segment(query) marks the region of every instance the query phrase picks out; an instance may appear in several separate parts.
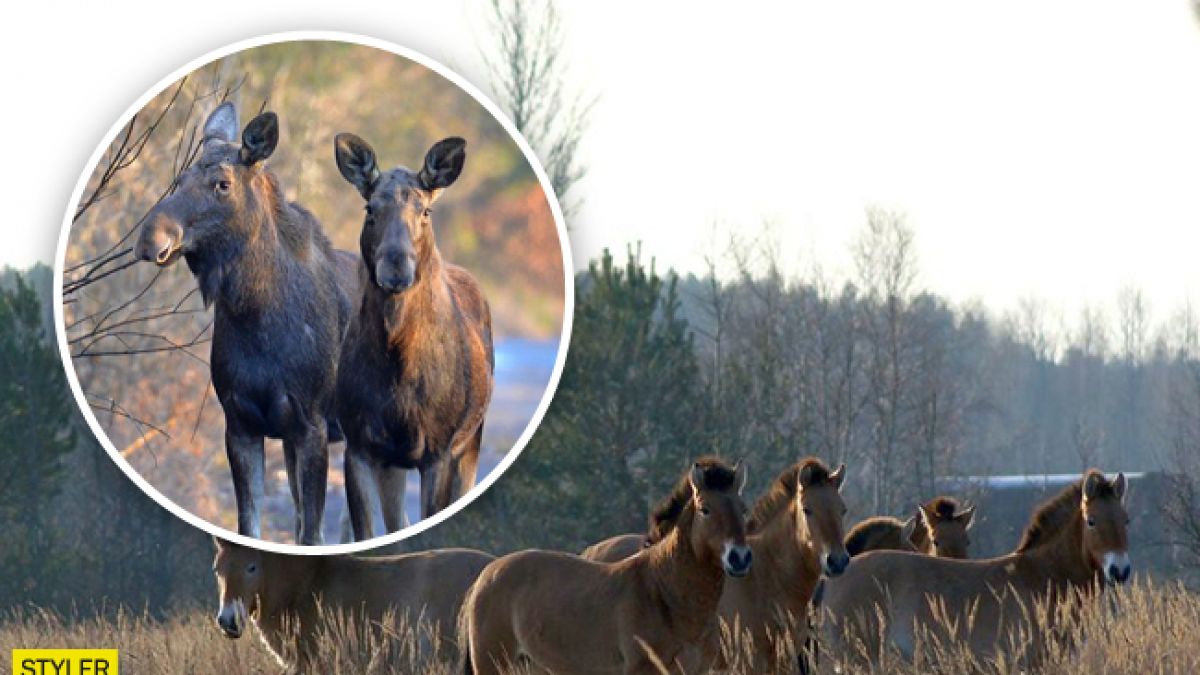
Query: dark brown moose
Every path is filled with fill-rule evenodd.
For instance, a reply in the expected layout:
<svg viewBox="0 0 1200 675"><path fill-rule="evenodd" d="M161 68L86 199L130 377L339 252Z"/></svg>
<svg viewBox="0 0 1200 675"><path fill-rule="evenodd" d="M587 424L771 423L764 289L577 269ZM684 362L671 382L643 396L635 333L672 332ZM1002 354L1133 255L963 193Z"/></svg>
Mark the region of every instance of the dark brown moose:
<svg viewBox="0 0 1200 675"><path fill-rule="evenodd" d="M370 496L378 488L386 530L394 531L404 526L404 471L415 468L421 473L421 517L437 513L474 485L485 413L492 393L494 361L490 309L478 283L466 270L443 261L436 246L431 211L440 194L458 178L465 162L465 140L451 137L433 144L418 172L400 166L381 173L373 149L359 137L344 132L335 138L335 156L340 172L366 199L366 212L360 240L362 299L344 342L337 381L337 409L347 440L345 471L348 504L355 538L361 540L374 535Z"/></svg>
<svg viewBox="0 0 1200 675"><path fill-rule="evenodd" d="M195 277L205 304L214 308L211 366L212 382L225 414L225 442L237 500L239 534L261 538L259 508L263 493L264 437L282 438L288 478L297 514L297 540L303 544L321 544L328 459L327 441L341 437L332 409L340 342L352 308L357 261L353 254L334 250L316 219L305 208L286 200L278 179L265 163L278 144L278 121L274 112L261 113L248 124L237 144L238 116L232 103L224 103L212 113L205 124L202 151L196 162L182 174L177 189L146 216L135 251L139 258L166 268L182 257Z"/></svg>

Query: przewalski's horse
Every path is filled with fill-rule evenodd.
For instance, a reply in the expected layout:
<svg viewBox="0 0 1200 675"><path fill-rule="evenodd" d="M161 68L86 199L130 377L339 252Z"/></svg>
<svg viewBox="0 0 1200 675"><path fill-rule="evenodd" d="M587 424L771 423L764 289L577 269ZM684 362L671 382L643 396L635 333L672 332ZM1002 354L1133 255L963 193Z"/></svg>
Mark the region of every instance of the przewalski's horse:
<svg viewBox="0 0 1200 675"><path fill-rule="evenodd" d="M252 623L269 649L285 667L305 672L313 667L320 673L319 654L314 653L316 638L325 620L348 616L361 624L376 624L391 614L399 622L418 623L422 646L428 646L427 657L450 661L457 659L456 620L464 595L479 574L494 557L481 552L467 549L449 549L382 557L322 556L293 556L265 552L216 539L216 553L213 568L217 581L220 605L216 620L222 634L235 639L245 633L248 621Z"/></svg>
<svg viewBox="0 0 1200 675"><path fill-rule="evenodd" d="M748 542L754 554L754 571L744 578L731 579L725 585L719 606L721 619L729 626L748 632L755 661L754 672L785 672L793 668L797 655L789 650L803 646L808 636L808 605L823 574L835 577L846 569L849 557L844 548L842 522L846 508L840 494L845 474L844 464L832 471L817 458L807 458L783 470L772 483L767 493L757 501L750 516ZM660 512L652 516L651 531L646 538L655 541L673 528L672 514ZM614 538L588 549L593 556L620 554L620 538Z"/></svg>
<svg viewBox="0 0 1200 675"><path fill-rule="evenodd" d="M848 553L852 556L871 550L902 550L949 558L968 558L970 540L968 531L973 524L974 506L963 509L958 501L952 497L941 496L918 506L916 515L903 522L895 518L883 516L869 518L855 525L847 534L845 542Z"/></svg>
<svg viewBox="0 0 1200 675"><path fill-rule="evenodd" d="M431 146L419 171L398 167L381 174L372 147L355 135L343 133L335 138L335 155L340 172L366 199L366 214L361 239L363 299L347 333L339 368L337 392L339 417L347 438L345 475L351 521L356 539L370 538L374 531L371 506L372 480L379 493L386 529L393 532L407 524L403 506L406 469L418 468L421 476L421 514L423 518L442 510L474 485L485 414L492 393L494 362L490 310L479 285L468 271L443 261L436 246L431 209L445 188L455 182L463 168L465 140L450 137Z"/></svg>
<svg viewBox="0 0 1200 675"><path fill-rule="evenodd" d="M665 509L676 511L676 528L642 554L614 563L593 562L567 553L534 550L515 553L496 560L484 570L465 601L460 622L460 644L465 644L465 672L497 674L509 665L528 662L536 669L567 673L656 673L655 661L686 673L701 672L708 665L697 660L715 658L719 647L718 604L726 576L744 576L751 570L751 553L746 541L743 503L739 494L745 480L744 466L731 467L713 458L694 463L665 502Z"/></svg>
<svg viewBox="0 0 1200 675"><path fill-rule="evenodd" d="M234 484L240 534L261 538L259 508L263 493L264 437L282 438L289 484L297 512L297 542L304 544L320 544L328 461L327 441L340 438L332 408L339 350L357 284L355 255L334 251L316 219L302 207L286 200L278 179L265 163L278 143L278 122L274 113L261 113L246 126L238 145L238 115L232 103L221 104L205 123L202 154L181 177L177 189L147 214L134 254L163 268L183 257L196 279L205 304L214 308L211 366L212 383L224 411L226 448Z"/></svg>
<svg viewBox="0 0 1200 675"><path fill-rule="evenodd" d="M1126 479L1122 473L1110 481L1098 470L1090 470L1077 482L1037 508L1016 550L1005 556L983 560L959 560L895 551L874 551L855 558L846 575L828 582L824 600L829 619L824 635L830 648L822 648L824 654L880 654L880 638L910 657L914 651L918 627L944 644L951 640L965 642L976 656L986 659L1007 646L1021 630L1027 633L1037 606L1051 607L1097 590L1104 583L1124 583L1132 574L1127 549ZM1045 636L1035 635L1023 654L1013 655L1027 663L1035 662ZM847 639L862 645L846 645Z"/></svg>

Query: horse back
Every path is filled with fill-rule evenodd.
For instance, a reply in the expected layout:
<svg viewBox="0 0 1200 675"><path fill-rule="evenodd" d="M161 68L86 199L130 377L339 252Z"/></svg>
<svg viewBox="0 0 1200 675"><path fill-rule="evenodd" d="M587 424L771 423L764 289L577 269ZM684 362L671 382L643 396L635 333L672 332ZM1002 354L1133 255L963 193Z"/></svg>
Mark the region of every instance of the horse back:
<svg viewBox="0 0 1200 675"><path fill-rule="evenodd" d="M616 562L637 554L645 549L646 536L641 534L625 534L611 537L588 547L579 554L585 559L600 562Z"/></svg>

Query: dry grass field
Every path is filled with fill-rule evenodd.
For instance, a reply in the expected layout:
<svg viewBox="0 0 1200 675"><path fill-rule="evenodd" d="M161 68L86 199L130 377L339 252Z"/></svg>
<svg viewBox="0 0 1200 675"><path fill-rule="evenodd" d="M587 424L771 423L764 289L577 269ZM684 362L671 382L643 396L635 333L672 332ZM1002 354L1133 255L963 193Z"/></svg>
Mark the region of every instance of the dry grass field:
<svg viewBox="0 0 1200 675"><path fill-rule="evenodd" d="M52 614L27 610L8 616L0 626L0 643L6 651L14 647L112 647L120 650L122 672L134 675L264 673L283 673L283 668L252 634L235 641L222 637L208 612L195 609L163 622L124 612L111 620L91 619L72 622ZM1113 594L1103 602L1090 604L1063 642L1054 644L1042 662L1028 672L1052 674L1096 673L1183 674L1200 672L1200 595L1176 585L1159 586L1142 582ZM421 631L397 621L385 621L382 630L365 632L342 621L333 621L321 637L320 653L326 655L319 671L330 675L412 673L442 674L456 672L453 664L419 662L415 652ZM1010 673L1023 671L1023 666L1004 656L992 662L978 662L956 645L927 645L916 661L906 662L894 654L874 654L870 670L854 668L852 672L883 673ZM734 675L750 675L737 640L726 636L726 653ZM1031 630L1045 635L1044 621L1036 621ZM831 666L826 653L821 666Z"/></svg>

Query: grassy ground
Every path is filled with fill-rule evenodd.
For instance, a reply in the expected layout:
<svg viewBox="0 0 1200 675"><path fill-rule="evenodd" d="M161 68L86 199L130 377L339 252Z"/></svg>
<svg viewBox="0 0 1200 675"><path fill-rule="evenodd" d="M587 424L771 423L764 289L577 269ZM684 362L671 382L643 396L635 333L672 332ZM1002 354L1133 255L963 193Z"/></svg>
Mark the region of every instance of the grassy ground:
<svg viewBox="0 0 1200 675"><path fill-rule="evenodd" d="M26 611L8 616L0 627L0 644L5 652L14 647L113 647L119 649L123 674L185 674L280 673L283 668L252 633L236 641L224 638L215 627L211 615L196 610L163 622L132 614L122 614L113 619L70 621L49 613ZM1097 673L1147 673L1180 674L1200 672L1200 596L1175 586L1162 587L1140 584L1120 592L1113 602L1090 603L1066 643L1055 645L1033 672L1052 674ZM412 630L402 626L387 626L382 634L364 635L342 624L323 632L317 651L325 656L319 672L335 675L357 673L378 675L421 672L439 675L455 671L449 663L419 664L413 651ZM868 673L1016 673L1021 667L1003 657L996 662L980 663L954 644L928 647L917 662L906 662L890 653L872 655L872 664ZM744 649L731 639L726 647L734 675L750 674ZM1045 634L1045 626L1035 625L1031 630Z"/></svg>

